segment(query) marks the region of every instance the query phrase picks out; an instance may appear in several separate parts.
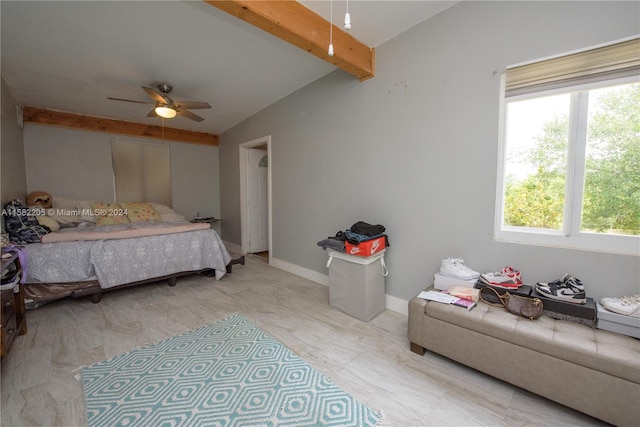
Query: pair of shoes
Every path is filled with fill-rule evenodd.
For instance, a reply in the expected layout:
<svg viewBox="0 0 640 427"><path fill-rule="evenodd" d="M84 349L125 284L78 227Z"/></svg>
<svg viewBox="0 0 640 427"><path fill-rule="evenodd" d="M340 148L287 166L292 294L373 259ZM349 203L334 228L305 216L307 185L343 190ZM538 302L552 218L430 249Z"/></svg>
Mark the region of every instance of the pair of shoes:
<svg viewBox="0 0 640 427"><path fill-rule="evenodd" d="M471 280L476 279L481 276L479 273L473 270L466 266L461 258L448 258L441 261L440 274L443 276L455 278L462 280Z"/></svg>
<svg viewBox="0 0 640 427"><path fill-rule="evenodd" d="M539 282L536 285L536 290L544 296L554 299L578 304L582 304L586 303L586 296L584 286L580 280L569 274L565 274L561 279L547 283Z"/></svg>
<svg viewBox="0 0 640 427"><path fill-rule="evenodd" d="M509 266L504 268L499 272L493 272L481 274L480 279L481 282L489 285L510 289L517 289L522 286L521 272Z"/></svg>
<svg viewBox="0 0 640 427"><path fill-rule="evenodd" d="M640 294L635 294L637 295L618 297L609 297L601 298L600 302L606 309L616 313L628 316L640 318Z"/></svg>
<svg viewBox="0 0 640 427"><path fill-rule="evenodd" d="M509 266L502 269L501 272L502 275L507 277L513 280L514 283L518 285L522 285L523 283L521 279L521 275L520 271L518 271Z"/></svg>
<svg viewBox="0 0 640 427"><path fill-rule="evenodd" d="M514 278L500 272L482 273L479 281L484 284L503 288L508 289L518 289L522 284L520 281L519 285Z"/></svg>
<svg viewBox="0 0 640 427"><path fill-rule="evenodd" d="M564 282L567 282L581 290L584 291L584 286L580 280L570 274L565 274L560 280Z"/></svg>

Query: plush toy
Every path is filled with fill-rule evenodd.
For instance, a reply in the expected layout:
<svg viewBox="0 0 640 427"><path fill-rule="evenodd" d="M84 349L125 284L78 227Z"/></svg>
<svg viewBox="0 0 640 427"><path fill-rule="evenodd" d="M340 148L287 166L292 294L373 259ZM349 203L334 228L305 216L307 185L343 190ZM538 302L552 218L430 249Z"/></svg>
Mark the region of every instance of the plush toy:
<svg viewBox="0 0 640 427"><path fill-rule="evenodd" d="M36 191L30 193L27 197L27 206L32 207L39 206L39 207L47 209L52 207L52 197L49 193L42 191Z"/></svg>
<svg viewBox="0 0 640 427"><path fill-rule="evenodd" d="M42 191L36 191L30 193L27 197L27 206L30 208L38 208L38 210L44 210L44 214L35 216L40 225L48 227L52 231L56 231L60 229L60 224L52 218L46 216L46 210L52 208L52 197L49 193Z"/></svg>

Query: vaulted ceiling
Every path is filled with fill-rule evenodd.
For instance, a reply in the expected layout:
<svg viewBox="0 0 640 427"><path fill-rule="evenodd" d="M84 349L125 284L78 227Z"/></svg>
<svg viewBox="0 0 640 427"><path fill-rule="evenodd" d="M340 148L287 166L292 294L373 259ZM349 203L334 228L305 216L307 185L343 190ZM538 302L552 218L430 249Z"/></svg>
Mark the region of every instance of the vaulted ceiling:
<svg viewBox="0 0 640 427"><path fill-rule="evenodd" d="M141 87L166 82L174 87L170 95L174 100L207 101L213 108L193 111L205 119L200 123L180 117L164 121L165 126L203 134L219 134L278 100L339 68L353 75L355 80L371 78L375 68L367 70L365 50L374 48L414 25L451 6L454 2L410 1L350 1L348 5L352 20L352 29L346 36L340 28L347 5L346 1L303 1L304 11L295 2L217 1L4 1L0 2L2 75L17 101L32 116L51 114L57 111L93 116L95 121L123 123L134 122L147 126L147 133L163 123L161 118L146 116L153 105L115 101L108 97L145 101L150 100ZM330 12L333 8L335 54L331 59L327 54ZM268 10L267 3L272 3L276 11Z"/></svg>

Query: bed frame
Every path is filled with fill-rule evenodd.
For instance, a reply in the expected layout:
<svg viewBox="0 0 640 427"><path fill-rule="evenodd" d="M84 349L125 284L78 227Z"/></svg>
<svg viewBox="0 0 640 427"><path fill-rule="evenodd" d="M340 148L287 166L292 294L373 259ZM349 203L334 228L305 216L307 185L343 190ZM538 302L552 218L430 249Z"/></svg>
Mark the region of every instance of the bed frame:
<svg viewBox="0 0 640 427"><path fill-rule="evenodd" d="M69 296L74 298L89 297L91 302L95 304L99 303L102 299L103 293L108 291L117 290L140 285L163 281L167 281L169 286L172 287L176 285L177 279L179 277L195 274L200 274L209 277L215 277L215 270L211 269L203 269L203 270L179 272L172 274L124 284L105 289L101 288L98 280L68 283L57 283L53 284L45 283L31 283L26 285L25 289L32 287L38 287L42 290L46 287L56 286L62 290L59 297L44 298L38 301L44 304L55 300L64 298ZM226 267L226 273L232 273L232 266L238 264L245 265L245 258L244 255L230 261Z"/></svg>

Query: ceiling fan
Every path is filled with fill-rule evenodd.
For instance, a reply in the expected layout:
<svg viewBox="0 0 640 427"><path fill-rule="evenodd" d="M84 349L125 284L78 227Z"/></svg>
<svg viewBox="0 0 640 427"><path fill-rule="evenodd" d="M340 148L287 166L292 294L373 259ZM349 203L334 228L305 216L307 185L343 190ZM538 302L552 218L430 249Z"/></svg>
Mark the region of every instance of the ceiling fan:
<svg viewBox="0 0 640 427"><path fill-rule="evenodd" d="M143 86L142 88L154 102L133 100L109 97L108 99L113 100L137 103L156 105L147 115L147 117L173 118L177 115L198 122L205 120L189 110L191 109L210 109L211 107L207 102L185 101L174 101L167 95L174 89L168 84L162 83L157 85L158 90Z"/></svg>

